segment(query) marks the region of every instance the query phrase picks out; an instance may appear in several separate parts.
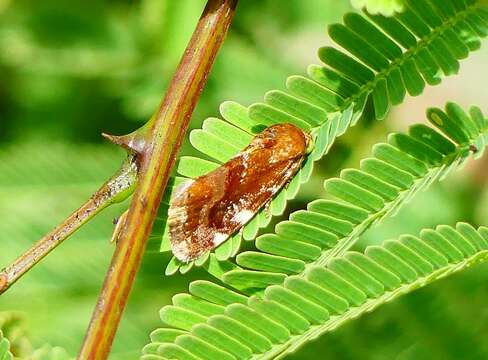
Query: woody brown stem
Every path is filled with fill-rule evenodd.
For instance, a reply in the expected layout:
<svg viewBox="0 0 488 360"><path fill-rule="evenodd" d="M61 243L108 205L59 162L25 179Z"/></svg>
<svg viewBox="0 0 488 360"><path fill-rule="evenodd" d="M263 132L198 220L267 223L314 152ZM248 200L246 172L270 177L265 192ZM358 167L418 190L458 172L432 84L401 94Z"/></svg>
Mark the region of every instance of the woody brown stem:
<svg viewBox="0 0 488 360"><path fill-rule="evenodd" d="M139 178L125 222L121 227L116 248L80 352L78 359L106 359L108 354L137 271L140 265L146 244L170 173L196 103L206 81L208 74L234 15L237 0L209 0L198 23L159 109L146 128Z"/></svg>
<svg viewBox="0 0 488 360"><path fill-rule="evenodd" d="M46 235L19 257L11 264L3 269L0 273L0 295L4 292L11 286L21 277L56 247L88 221L105 208L111 204L125 199L132 192L136 178L137 172L137 166L135 156L130 155L124 163L120 170L111 178L105 183L101 187L88 201L75 211L52 231Z"/></svg>

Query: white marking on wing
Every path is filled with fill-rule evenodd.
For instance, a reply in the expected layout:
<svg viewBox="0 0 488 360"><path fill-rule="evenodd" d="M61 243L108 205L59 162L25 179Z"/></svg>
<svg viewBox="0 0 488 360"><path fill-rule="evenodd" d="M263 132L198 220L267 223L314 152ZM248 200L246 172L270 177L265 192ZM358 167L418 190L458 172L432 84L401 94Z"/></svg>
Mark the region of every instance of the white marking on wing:
<svg viewBox="0 0 488 360"><path fill-rule="evenodd" d="M246 209L240 211L233 216L233 221L234 221L240 224L244 224L248 222L253 216L255 214L251 211Z"/></svg>
<svg viewBox="0 0 488 360"><path fill-rule="evenodd" d="M224 242L224 241L228 239L229 235L228 234L220 233L219 234L218 232L214 234L213 243L214 246L217 246Z"/></svg>
<svg viewBox="0 0 488 360"><path fill-rule="evenodd" d="M188 216L187 209L185 206L171 206L168 211L168 223L172 226L180 225L183 226L183 225L187 220Z"/></svg>
<svg viewBox="0 0 488 360"><path fill-rule="evenodd" d="M179 260L186 263L190 261L191 260L190 255L188 244L185 240L180 242L171 244L173 255Z"/></svg>

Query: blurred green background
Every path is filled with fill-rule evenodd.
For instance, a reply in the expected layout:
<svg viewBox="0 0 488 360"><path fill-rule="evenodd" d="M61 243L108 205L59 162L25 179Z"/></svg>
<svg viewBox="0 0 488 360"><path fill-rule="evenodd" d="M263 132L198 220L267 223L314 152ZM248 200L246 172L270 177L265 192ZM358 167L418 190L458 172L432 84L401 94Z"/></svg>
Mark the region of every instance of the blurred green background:
<svg viewBox="0 0 488 360"><path fill-rule="evenodd" d="M100 132L123 134L141 125L156 108L204 5L204 0L114 0L108 1L0 0L0 268L8 263L84 201L121 163L125 153L101 139ZM390 304L307 346L289 358L297 360L324 358L339 359L488 359L488 267L484 265L451 277ZM316 49L331 42L326 35L326 25L340 20L344 13L351 10L348 0L241 0L234 22L192 119L191 128L199 127L205 117L218 115L218 105L225 100L234 100L246 105L261 100L266 90L283 88L287 75L304 74L307 64L317 63ZM109 240L113 226L111 220L125 210L126 203L106 211L64 244L0 298L0 325L8 326L18 352L48 344L63 346L72 356L78 351L113 250ZM395 108L385 122L365 120L338 141L290 208L298 208L321 195L323 179L337 174L342 167L358 165L359 159L369 153L372 144L384 140L388 132L406 129L412 122L423 122L426 106L442 106L448 99L464 105L477 104L486 112L488 96L486 90L488 53L485 46L462 64L460 74ZM420 195L396 217L369 231L360 242L359 247L443 223L450 224L460 221L488 225L488 160L487 156L475 163L468 163L465 169ZM114 345L111 360L136 359L151 330L161 325L157 311L177 292L186 291L190 279L207 277L199 271L167 278L162 274L170 255L158 253L158 238L152 238ZM9 320L12 311L23 320ZM182 151L188 154L191 150L186 143Z"/></svg>

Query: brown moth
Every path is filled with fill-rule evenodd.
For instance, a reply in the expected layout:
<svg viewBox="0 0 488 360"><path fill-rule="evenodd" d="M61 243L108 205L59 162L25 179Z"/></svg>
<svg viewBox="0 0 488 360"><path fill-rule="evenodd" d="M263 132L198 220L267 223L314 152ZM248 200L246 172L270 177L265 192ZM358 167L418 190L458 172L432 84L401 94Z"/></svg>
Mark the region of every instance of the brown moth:
<svg viewBox="0 0 488 360"><path fill-rule="evenodd" d="M222 243L249 221L283 186L289 182L300 167L311 141L310 136L292 124L281 124L268 127L254 137L249 145L226 163L205 175L184 183L178 187L172 197L168 215L169 233L173 254L180 260L186 262L193 260Z"/></svg>

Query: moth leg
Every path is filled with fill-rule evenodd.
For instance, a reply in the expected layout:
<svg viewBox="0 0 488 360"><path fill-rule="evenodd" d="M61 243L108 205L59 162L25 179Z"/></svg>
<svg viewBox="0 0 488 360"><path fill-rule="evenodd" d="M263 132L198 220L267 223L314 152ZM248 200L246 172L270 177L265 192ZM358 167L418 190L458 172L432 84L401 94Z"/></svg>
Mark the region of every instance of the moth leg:
<svg viewBox="0 0 488 360"><path fill-rule="evenodd" d="M114 230L112 236L110 240L110 243L117 243L119 236L126 219L128 213L128 209L122 213L119 217L114 219L114 226L115 224Z"/></svg>

